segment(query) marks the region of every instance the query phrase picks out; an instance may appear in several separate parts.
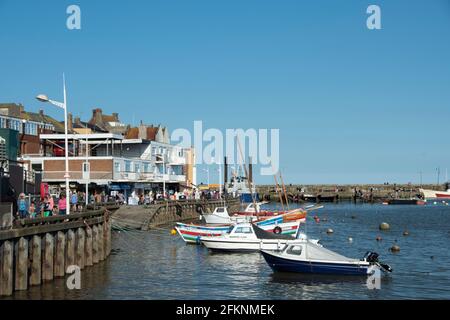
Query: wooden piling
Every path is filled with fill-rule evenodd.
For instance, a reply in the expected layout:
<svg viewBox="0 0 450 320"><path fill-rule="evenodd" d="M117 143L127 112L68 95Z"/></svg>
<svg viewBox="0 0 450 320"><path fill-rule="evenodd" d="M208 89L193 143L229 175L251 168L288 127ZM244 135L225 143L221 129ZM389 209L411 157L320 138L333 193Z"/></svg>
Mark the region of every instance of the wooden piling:
<svg viewBox="0 0 450 320"><path fill-rule="evenodd" d="M75 234L73 230L69 229L67 232L66 237L66 243L67 241L66 248L66 252L65 267L66 269L70 266L75 264Z"/></svg>
<svg viewBox="0 0 450 320"><path fill-rule="evenodd" d="M58 231L56 237L56 248L55 252L54 271L54 276L57 277L64 277L65 273L65 259L66 237L64 233L65 232L60 231Z"/></svg>
<svg viewBox="0 0 450 320"><path fill-rule="evenodd" d="M30 247L30 254L31 264L29 282L30 286L41 285L42 265L42 258L41 237L37 235L34 235L31 240Z"/></svg>
<svg viewBox="0 0 450 320"><path fill-rule="evenodd" d="M104 252L105 254L104 245L104 225L100 224L98 227L98 255L99 261L103 261L105 258Z"/></svg>
<svg viewBox="0 0 450 320"><path fill-rule="evenodd" d="M85 253L85 266L92 266L93 264L93 251L92 253L93 247L93 243L92 228L87 228L86 231Z"/></svg>
<svg viewBox="0 0 450 320"><path fill-rule="evenodd" d="M95 224L92 228L92 260L93 264L97 264L99 262L98 247L98 228Z"/></svg>
<svg viewBox="0 0 450 320"><path fill-rule="evenodd" d="M111 220L112 219L108 218L105 223L106 237L106 242L105 240L106 246L106 254L107 258L110 254L111 252Z"/></svg>
<svg viewBox="0 0 450 320"><path fill-rule="evenodd" d="M83 228L78 228L76 234L76 244L75 261L75 265L79 266L80 269L84 269L85 265L85 232Z"/></svg>
<svg viewBox="0 0 450 320"><path fill-rule="evenodd" d="M0 296L7 296L12 295L13 291L13 246L11 241L5 241L2 243L0 243Z"/></svg>
<svg viewBox="0 0 450 320"><path fill-rule="evenodd" d="M48 233L46 233L44 243L45 243L44 248L44 255L42 273L42 279L44 282L53 280L54 276L54 238L52 234Z"/></svg>
<svg viewBox="0 0 450 320"><path fill-rule="evenodd" d="M19 291L23 290L27 290L28 286L28 252L29 254L28 245L28 240L22 237L15 243L16 248L15 249L16 258L15 259L15 290Z"/></svg>

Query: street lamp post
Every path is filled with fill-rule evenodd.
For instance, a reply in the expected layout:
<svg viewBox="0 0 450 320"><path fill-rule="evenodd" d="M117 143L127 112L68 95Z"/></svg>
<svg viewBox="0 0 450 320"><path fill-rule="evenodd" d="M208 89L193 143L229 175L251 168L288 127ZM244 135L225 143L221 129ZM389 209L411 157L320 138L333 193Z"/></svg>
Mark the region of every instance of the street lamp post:
<svg viewBox="0 0 450 320"><path fill-rule="evenodd" d="M68 215L70 212L70 205L69 192L70 188L69 181L70 176L69 171L68 145L68 135L67 112L67 100L66 93L65 78L63 74L63 103L49 99L48 96L41 94L36 97L36 99L42 102L48 102L64 110L64 116L65 138L65 172L64 179L65 177L66 199L66 214Z"/></svg>

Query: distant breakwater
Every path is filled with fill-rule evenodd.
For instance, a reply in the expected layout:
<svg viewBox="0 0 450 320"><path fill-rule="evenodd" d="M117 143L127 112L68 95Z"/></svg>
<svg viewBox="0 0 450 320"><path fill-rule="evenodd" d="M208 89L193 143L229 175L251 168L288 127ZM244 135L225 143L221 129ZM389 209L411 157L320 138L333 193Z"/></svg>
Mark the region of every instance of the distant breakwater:
<svg viewBox="0 0 450 320"><path fill-rule="evenodd" d="M442 185L391 184L365 184L343 185L330 184L316 185L297 185L290 184L285 186L289 201L298 202L329 202L350 201L373 202L381 202L388 199L406 199L420 195L419 189L424 189L445 190L446 186ZM280 201L275 185L258 185L256 190L261 200L273 201L277 202ZM282 187L278 188L282 191ZM283 202L285 200L283 195Z"/></svg>

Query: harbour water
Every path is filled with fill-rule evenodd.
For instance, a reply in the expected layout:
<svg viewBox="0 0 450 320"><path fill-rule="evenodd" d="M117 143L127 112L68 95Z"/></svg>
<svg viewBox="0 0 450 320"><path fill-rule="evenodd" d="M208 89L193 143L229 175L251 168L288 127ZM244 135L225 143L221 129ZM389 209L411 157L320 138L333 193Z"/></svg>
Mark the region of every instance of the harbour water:
<svg viewBox="0 0 450 320"><path fill-rule="evenodd" d="M378 204L325 204L325 208L312 212L308 218L307 232L310 237L319 238L325 247L350 257L362 257L367 250L378 252L382 261L392 265L394 272L382 278L380 290L368 290L365 278L302 275L296 274L274 274L259 253L237 254L212 253L202 246L187 245L177 236L170 235L171 226L147 231L121 231L113 234L113 252L109 259L82 273L81 290L67 290L64 278L32 289L25 292L16 292L10 299L303 299L450 299L450 251L447 245L450 239L450 206L440 203L436 204L430 203L425 206L386 206ZM392 228L388 231L378 231L380 222L388 222ZM393 254L388 250L396 242L402 250ZM333 235L325 233L328 228L334 229ZM313 220L315 214L322 220L318 223ZM405 230L409 230L409 236L402 236ZM376 236L381 236L383 241L376 241Z"/></svg>

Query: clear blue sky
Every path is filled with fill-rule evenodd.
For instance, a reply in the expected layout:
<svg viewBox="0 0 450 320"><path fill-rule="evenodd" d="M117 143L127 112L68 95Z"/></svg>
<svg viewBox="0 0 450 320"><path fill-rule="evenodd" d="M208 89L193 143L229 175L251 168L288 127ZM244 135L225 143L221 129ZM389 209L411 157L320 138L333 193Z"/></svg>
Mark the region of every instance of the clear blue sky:
<svg viewBox="0 0 450 320"><path fill-rule="evenodd" d="M419 171L423 171L423 182L436 182L436 168L441 167L441 182L450 166L450 0L424 1L338 1L212 0L86 1L42 1L0 0L0 102L21 102L31 111L42 107L33 97L42 92L61 98L61 73L66 72L69 96L69 107L72 113L87 118L93 107L101 107L106 113L117 112L123 122L161 123L171 128L192 128L194 120L204 120L204 126L218 128L281 128L281 170L287 183L348 183L419 182ZM66 28L66 7L77 3L82 9L82 30L72 32ZM366 26L368 4L379 4L382 11L382 30L369 31ZM61 119L61 112L45 106L50 114ZM272 182L272 178L256 176L257 183ZM200 180L207 181L201 173Z"/></svg>

